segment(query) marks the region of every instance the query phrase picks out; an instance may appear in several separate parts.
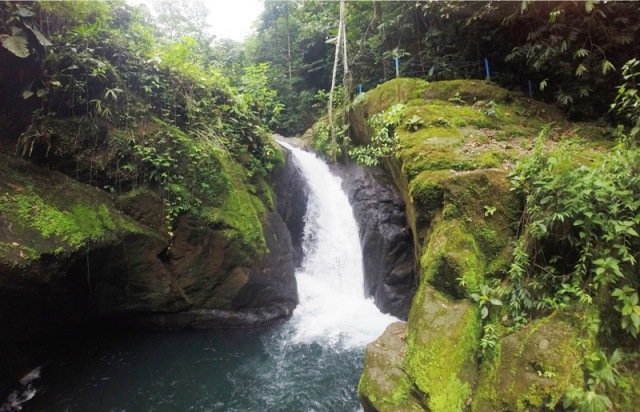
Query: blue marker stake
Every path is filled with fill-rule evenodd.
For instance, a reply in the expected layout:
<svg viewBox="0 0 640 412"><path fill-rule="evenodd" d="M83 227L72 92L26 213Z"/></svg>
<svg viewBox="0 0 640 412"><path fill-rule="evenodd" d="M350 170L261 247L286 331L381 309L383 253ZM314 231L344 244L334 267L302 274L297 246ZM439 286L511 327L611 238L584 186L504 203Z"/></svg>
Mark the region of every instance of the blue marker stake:
<svg viewBox="0 0 640 412"><path fill-rule="evenodd" d="M486 75L486 79L488 80L492 79L490 77L489 63L487 58L484 59L485 65Z"/></svg>
<svg viewBox="0 0 640 412"><path fill-rule="evenodd" d="M362 84L359 84L358 87L359 94L362 94Z"/></svg>
<svg viewBox="0 0 640 412"><path fill-rule="evenodd" d="M396 77L399 77L399 58L397 57L395 57L395 63L396 73Z"/></svg>
<svg viewBox="0 0 640 412"><path fill-rule="evenodd" d="M528 80L529 94L530 98L534 97L533 96L533 93L532 84L531 80Z"/></svg>

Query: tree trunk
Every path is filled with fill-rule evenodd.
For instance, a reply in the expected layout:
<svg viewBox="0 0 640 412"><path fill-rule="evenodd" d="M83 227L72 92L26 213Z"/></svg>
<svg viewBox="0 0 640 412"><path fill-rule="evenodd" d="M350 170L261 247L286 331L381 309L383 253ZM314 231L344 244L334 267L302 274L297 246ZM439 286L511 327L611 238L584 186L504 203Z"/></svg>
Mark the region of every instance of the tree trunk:
<svg viewBox="0 0 640 412"><path fill-rule="evenodd" d="M344 10L341 10L340 26L339 30L342 30L343 48L343 85L346 101L350 101L350 94L352 82L352 76L348 68L347 49L346 28L346 24L344 16Z"/></svg>
<svg viewBox="0 0 640 412"><path fill-rule="evenodd" d="M287 3L286 8L286 14L287 36L287 56L288 66L289 82L290 87L292 83L292 68L291 45L290 35L289 20L289 6Z"/></svg>
<svg viewBox="0 0 640 412"><path fill-rule="evenodd" d="M332 162L337 164L337 146L335 128L333 121L333 99L335 87L338 63L340 55L340 50L342 39L342 28L344 20L344 12L345 0L341 0L340 7L340 17L338 33L336 41L336 48L334 58L331 87L329 95L328 110L328 117L331 141L332 148L331 151Z"/></svg>

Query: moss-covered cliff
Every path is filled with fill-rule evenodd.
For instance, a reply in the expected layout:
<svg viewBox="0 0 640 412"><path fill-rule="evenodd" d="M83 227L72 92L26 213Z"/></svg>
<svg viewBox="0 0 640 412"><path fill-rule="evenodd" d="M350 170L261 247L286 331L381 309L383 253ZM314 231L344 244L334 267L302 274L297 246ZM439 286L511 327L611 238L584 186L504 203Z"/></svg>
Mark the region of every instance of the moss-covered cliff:
<svg viewBox="0 0 640 412"><path fill-rule="evenodd" d="M541 311L533 323L520 331L498 298L508 279L515 242L522 228L523 200L513 191L509 176L515 165L533 154L536 138L546 125L552 125L544 150L550 152L579 147L565 167L598 164L612 144L603 124L569 123L554 108L481 81L450 81L429 83L424 80L399 78L384 84L358 98L349 110L350 137L356 145L371 145L373 132L368 120L399 103L403 105L403 120L394 125L397 142L392 154L380 160L406 199L408 219L415 241L420 280L406 327L394 326L368 348L359 392L366 410L391 411L424 409L435 411L473 410L542 410L561 406L565 394L584 385L583 374L589 369L585 357L594 352L594 331L576 320L584 317L571 306L564 306L567 316ZM322 124L314 126L318 136L322 138Z"/></svg>

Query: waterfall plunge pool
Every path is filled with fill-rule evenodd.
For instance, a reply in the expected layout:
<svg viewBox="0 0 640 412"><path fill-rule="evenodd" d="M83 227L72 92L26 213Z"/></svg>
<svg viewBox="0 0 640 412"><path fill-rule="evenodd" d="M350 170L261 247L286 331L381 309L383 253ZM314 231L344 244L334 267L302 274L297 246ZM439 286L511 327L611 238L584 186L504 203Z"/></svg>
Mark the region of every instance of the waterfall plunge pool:
<svg viewBox="0 0 640 412"><path fill-rule="evenodd" d="M301 302L288 322L260 330L104 333L97 333L70 340L60 352L42 367L42 378L28 384L34 398L21 405L24 411L70 412L81 411L243 411L355 411L360 409L357 392L365 346L377 338L397 318L379 313L372 300L364 297L362 259L357 226L350 206L337 177L331 174L327 165L313 155L281 143L292 151L310 188L303 246L305 258L296 275Z"/></svg>

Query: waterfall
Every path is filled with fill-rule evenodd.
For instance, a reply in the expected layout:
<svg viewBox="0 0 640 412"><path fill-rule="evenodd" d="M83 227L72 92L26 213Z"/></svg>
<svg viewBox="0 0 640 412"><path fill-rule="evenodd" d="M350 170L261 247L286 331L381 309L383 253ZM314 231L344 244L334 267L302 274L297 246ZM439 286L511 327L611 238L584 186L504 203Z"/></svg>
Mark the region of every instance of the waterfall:
<svg viewBox="0 0 640 412"><path fill-rule="evenodd" d="M294 331L290 341L297 343L317 343L343 349L360 348L373 341L383 332L387 325L398 319L381 313L372 300L365 297L362 255L357 224L347 197L342 189L340 178L332 174L327 164L312 154L278 141L282 145L291 151L298 162L310 189L304 233L303 248L305 256L301 268L296 272L300 302L290 323Z"/></svg>
<svg viewBox="0 0 640 412"><path fill-rule="evenodd" d="M373 301L364 296L362 258L357 225L339 178L331 174L327 165L313 155L284 144L298 161L310 188L303 245L305 257L296 274L301 302L288 322L257 330L168 332L83 336L67 354L49 362L40 383L29 381L28 391L15 396L34 398L21 406L25 412L176 410L203 410L219 412L351 411L360 410L357 388L362 369L365 345L376 339L395 318L379 312Z"/></svg>

